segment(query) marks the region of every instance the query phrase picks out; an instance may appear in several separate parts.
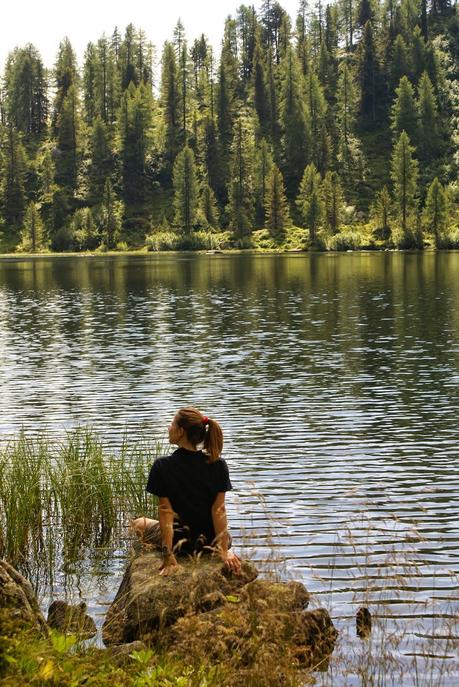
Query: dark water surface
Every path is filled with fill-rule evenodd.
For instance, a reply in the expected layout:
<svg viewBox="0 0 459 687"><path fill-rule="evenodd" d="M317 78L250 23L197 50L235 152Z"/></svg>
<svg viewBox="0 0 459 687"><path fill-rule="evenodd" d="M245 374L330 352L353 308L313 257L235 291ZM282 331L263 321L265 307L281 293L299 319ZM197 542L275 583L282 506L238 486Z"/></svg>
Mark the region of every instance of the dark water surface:
<svg viewBox="0 0 459 687"><path fill-rule="evenodd" d="M230 517L235 541L243 540L256 558L283 558L286 572L303 581L319 603L328 607L347 640L337 651L356 662L368 660L368 646L353 638L353 617L360 604L369 605L377 619L373 653L381 654L382 628L403 637L389 652L394 659L393 676L374 685L458 685L459 463L459 252L433 254L255 255L185 255L120 257L12 259L0 261L0 428L3 437L17 433L22 427L35 432L43 428L58 435L73 425L90 424L116 446L123 433L162 435L175 409L190 402L222 422L234 490L230 499ZM97 585L82 582L82 591L100 620L114 591L125 561L121 550ZM332 663L329 673L318 678L321 685L365 684L350 667L350 675L336 674ZM438 666L425 655L448 656Z"/></svg>

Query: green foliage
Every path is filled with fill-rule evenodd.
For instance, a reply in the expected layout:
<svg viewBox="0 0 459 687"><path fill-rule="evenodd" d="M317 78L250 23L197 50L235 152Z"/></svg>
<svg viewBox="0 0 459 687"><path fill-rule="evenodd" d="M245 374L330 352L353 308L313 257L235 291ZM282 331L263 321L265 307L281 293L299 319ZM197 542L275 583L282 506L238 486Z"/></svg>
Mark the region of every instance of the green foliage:
<svg viewBox="0 0 459 687"><path fill-rule="evenodd" d="M426 201L423 213L423 221L425 229L433 234L435 245L438 249L443 246L445 242L445 231L447 228L447 224L449 217L448 199L443 187L436 177L428 189Z"/></svg>
<svg viewBox="0 0 459 687"><path fill-rule="evenodd" d="M194 153L189 146L185 146L181 152L177 156L174 166L173 178L174 190L174 206L175 212L174 223L179 229L190 235L195 224L199 198L195 159Z"/></svg>
<svg viewBox="0 0 459 687"><path fill-rule="evenodd" d="M25 184L27 165L26 153L18 135L11 125L2 131L1 162L1 197L2 213L6 222L14 231L21 227L25 210L26 201L25 190Z"/></svg>
<svg viewBox="0 0 459 687"><path fill-rule="evenodd" d="M313 163L311 163L305 168L296 202L298 208L305 227L309 229L311 245L316 242L318 228L322 225L325 210L322 193L321 177Z"/></svg>
<svg viewBox="0 0 459 687"><path fill-rule="evenodd" d="M382 190L377 193L370 212L374 225L374 233L377 239L386 240L390 238L392 221L391 222L392 208L392 201L387 186L384 186Z"/></svg>
<svg viewBox="0 0 459 687"><path fill-rule="evenodd" d="M253 131L249 120L241 115L236 122L231 152L230 179L228 189L228 196L229 200L227 210L230 219L229 225L238 240L242 241L249 236L253 228L254 206L254 190L253 186L254 176L253 164L254 156L254 140Z"/></svg>
<svg viewBox="0 0 459 687"><path fill-rule="evenodd" d="M48 242L45 234L43 222L41 218L39 209L36 203L32 202L27 207L24 220L24 227L21 233L21 240L18 249L25 252L31 252L33 253L42 251L46 249L48 245Z"/></svg>
<svg viewBox="0 0 459 687"><path fill-rule="evenodd" d="M391 176L393 183L394 195L397 217L400 223L402 234L401 239L403 246L416 245L413 228L417 206L418 190L418 162L413 158L414 149L410 144L409 136L403 130L394 148L391 163Z"/></svg>
<svg viewBox="0 0 459 687"><path fill-rule="evenodd" d="M344 202L344 196L340 180L336 172L327 172L322 184L325 212L325 225L328 231L332 234L336 234L341 226Z"/></svg>
<svg viewBox="0 0 459 687"><path fill-rule="evenodd" d="M392 128L395 138L398 139L404 130L410 139L409 140L417 143L418 139L418 115L415 102L414 90L410 82L406 76L403 76L397 89L396 87L396 98L392 107Z"/></svg>
<svg viewBox="0 0 459 687"><path fill-rule="evenodd" d="M291 221L288 204L285 194L285 190L282 175L280 171L275 164L273 164L268 177L265 196L265 205L266 227L275 239L279 241L283 238L285 228L291 225Z"/></svg>
<svg viewBox="0 0 459 687"><path fill-rule="evenodd" d="M93 214L89 208L83 208L76 211L72 217L70 223L70 230L73 236L73 240L76 247L80 250L94 250L99 246L101 239L98 230L94 221Z"/></svg>

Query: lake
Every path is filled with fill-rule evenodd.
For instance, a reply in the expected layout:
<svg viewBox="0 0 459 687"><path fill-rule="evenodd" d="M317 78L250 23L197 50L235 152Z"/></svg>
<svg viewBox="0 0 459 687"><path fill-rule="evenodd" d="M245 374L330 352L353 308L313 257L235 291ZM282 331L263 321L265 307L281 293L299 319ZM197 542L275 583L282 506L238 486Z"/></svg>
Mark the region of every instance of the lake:
<svg viewBox="0 0 459 687"><path fill-rule="evenodd" d="M59 436L74 425L90 425L115 447L124 435L162 437L176 408L190 403L221 422L225 433L225 453L235 490L230 495L229 516L236 547L260 560L276 559L286 574L301 580L315 596L315 604L326 605L346 640L336 651L353 663L348 676L331 668L317 679L324 685L362 685L354 666L368 659L368 646L353 636L354 615L359 605L369 606L377 621L373 652L387 651L394 661L384 685L458 685L459 554L459 383L459 252L262 255L188 254L123 256L12 258L0 260L0 425L3 440L24 428L29 433L45 432ZM100 623L107 604L114 595L125 563L126 548L119 549L102 575L79 578L79 591ZM396 646L388 646L387 631L401 638ZM431 657L443 657L440 669ZM403 668L410 677L397 677Z"/></svg>

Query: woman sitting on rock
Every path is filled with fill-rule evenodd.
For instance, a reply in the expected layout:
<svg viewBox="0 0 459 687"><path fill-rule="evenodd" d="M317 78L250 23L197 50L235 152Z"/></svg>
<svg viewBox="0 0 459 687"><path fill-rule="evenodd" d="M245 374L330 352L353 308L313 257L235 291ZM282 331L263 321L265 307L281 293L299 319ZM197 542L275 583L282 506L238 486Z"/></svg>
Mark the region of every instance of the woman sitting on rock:
<svg viewBox="0 0 459 687"><path fill-rule="evenodd" d="M239 573L241 568L241 560L231 549L231 538L228 532L224 493L232 489L226 462L220 457L223 445L223 434L218 422L203 415L195 408L188 407L178 410L168 430L170 443L180 447L169 456L157 459L151 469L146 490L159 498L159 521L139 517L131 523L143 541L161 548L163 559L160 574L167 575L178 566L176 554L191 554L202 551L216 551L230 570ZM203 451L197 448L202 445Z"/></svg>

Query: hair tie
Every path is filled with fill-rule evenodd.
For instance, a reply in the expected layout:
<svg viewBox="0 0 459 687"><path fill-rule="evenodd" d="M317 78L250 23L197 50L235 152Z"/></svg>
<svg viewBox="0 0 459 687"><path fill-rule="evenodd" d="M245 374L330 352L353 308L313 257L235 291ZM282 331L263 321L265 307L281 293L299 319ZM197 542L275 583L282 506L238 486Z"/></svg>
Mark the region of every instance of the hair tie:
<svg viewBox="0 0 459 687"><path fill-rule="evenodd" d="M206 415L205 417L203 417L202 421L204 425L208 425L209 423L209 419Z"/></svg>

